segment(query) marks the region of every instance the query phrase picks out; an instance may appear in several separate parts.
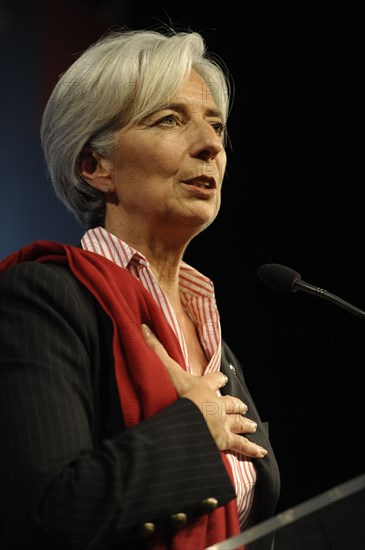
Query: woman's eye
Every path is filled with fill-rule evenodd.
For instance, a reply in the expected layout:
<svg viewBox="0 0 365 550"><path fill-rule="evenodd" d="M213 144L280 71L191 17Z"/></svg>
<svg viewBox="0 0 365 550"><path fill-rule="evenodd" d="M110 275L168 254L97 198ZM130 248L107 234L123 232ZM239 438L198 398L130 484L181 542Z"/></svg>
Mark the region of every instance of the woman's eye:
<svg viewBox="0 0 365 550"><path fill-rule="evenodd" d="M171 114L169 115L167 115L159 119L156 124L166 124L171 126L177 123L177 117Z"/></svg>
<svg viewBox="0 0 365 550"><path fill-rule="evenodd" d="M212 126L215 131L216 132L218 136L220 136L222 135L225 128L225 125L221 122L214 122L216 123L212 123Z"/></svg>

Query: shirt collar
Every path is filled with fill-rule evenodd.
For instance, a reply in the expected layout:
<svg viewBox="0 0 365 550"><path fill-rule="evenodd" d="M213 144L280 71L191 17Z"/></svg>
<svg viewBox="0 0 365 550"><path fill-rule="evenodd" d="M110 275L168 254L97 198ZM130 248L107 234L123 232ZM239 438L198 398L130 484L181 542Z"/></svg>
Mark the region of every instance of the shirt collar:
<svg viewBox="0 0 365 550"><path fill-rule="evenodd" d="M102 227L97 227L88 230L81 239L81 244L83 249L96 253L112 261L121 267L128 269L130 265L140 265L145 267L149 267L149 263L146 257L138 251Z"/></svg>
<svg viewBox="0 0 365 550"><path fill-rule="evenodd" d="M102 227L97 227L88 230L81 239L82 248L101 255L107 258L122 267L128 269L132 266L137 266L149 268L149 263L147 258L137 250ZM179 277L180 281L180 291L187 297L204 296L211 299L215 299L214 285L210 279L182 260L180 267L180 272Z"/></svg>

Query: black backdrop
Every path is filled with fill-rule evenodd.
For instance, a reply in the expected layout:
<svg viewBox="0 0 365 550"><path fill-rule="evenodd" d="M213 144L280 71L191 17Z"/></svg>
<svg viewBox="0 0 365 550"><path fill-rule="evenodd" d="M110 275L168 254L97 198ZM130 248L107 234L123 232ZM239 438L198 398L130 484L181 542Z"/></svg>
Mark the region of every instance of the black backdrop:
<svg viewBox="0 0 365 550"><path fill-rule="evenodd" d="M362 176L360 158L363 46L363 23L354 5L327 5L322 1L286 0L227 2L200 2L194 6L136 2L90 0L31 2L20 1L0 3L3 74L7 75L1 88L3 114L1 139L1 248L3 256L19 245L41 237L76 242L82 231L53 196L44 174L38 137L40 113L58 75L72 62L74 53L81 51L112 26L125 25L131 28L154 27L163 24L200 31L211 49L226 61L235 82L235 98L229 125L231 144L221 212L214 225L192 242L185 259L214 279L224 335L244 365L245 374L264 420L268 421L282 476L280 510L296 504L362 472L364 447L363 352L364 321L329 303L305 294L281 295L263 286L256 276L258 266L270 262L283 263L301 272L303 279L331 291L359 307L365 308L361 251L363 225L360 193Z"/></svg>

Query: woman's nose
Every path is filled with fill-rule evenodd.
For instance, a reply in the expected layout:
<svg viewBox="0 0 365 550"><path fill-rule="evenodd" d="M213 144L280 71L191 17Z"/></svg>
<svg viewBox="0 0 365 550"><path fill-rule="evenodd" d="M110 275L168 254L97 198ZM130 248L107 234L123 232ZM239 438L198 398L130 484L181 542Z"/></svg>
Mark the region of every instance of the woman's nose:
<svg viewBox="0 0 365 550"><path fill-rule="evenodd" d="M210 160L217 156L224 148L222 141L222 137L218 134L213 126L208 121L201 121L191 126L191 141L190 152L191 156L204 160Z"/></svg>

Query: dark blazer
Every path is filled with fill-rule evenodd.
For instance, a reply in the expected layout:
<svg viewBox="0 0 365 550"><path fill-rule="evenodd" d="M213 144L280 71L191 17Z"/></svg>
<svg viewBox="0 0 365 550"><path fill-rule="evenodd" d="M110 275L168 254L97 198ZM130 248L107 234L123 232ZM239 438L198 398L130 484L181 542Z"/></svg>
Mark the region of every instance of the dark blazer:
<svg viewBox="0 0 365 550"><path fill-rule="evenodd" d="M174 530L178 513L185 513L188 524L202 513L209 513L208 498L213 496L222 506L234 497L234 491L216 446L197 407L183 397L150 419L129 430L124 430L113 366L111 321L88 291L79 283L66 266L25 262L10 269L0 276L0 523L0 545L1 549L90 550L142 549L151 529ZM258 421L258 432L250 437L269 450L269 456L255 461L258 471L258 482L255 503L255 523L273 515L278 497L279 476L276 462L268 438L244 381L241 367L228 346L223 344L222 370L230 378L224 392L240 397L249 407L249 417Z"/></svg>

